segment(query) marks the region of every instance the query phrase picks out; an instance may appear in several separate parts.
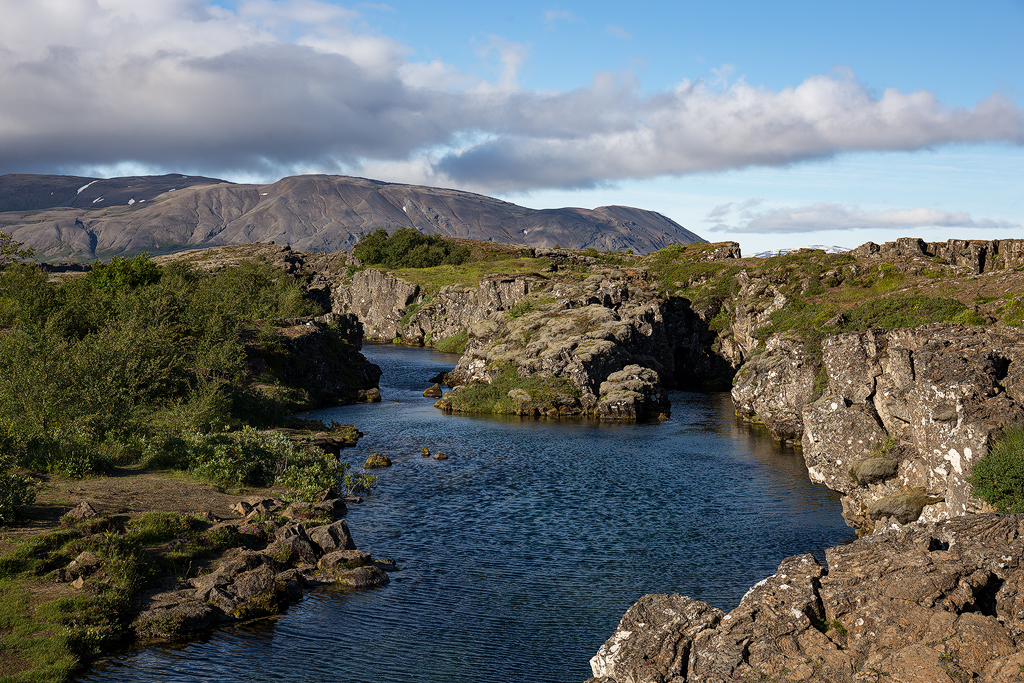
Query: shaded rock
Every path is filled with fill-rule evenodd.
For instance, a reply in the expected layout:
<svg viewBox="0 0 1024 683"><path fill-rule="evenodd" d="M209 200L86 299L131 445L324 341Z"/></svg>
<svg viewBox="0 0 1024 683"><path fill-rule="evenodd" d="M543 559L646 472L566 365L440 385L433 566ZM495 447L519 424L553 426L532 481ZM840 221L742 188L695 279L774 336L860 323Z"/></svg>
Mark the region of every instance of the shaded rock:
<svg viewBox="0 0 1024 683"><path fill-rule="evenodd" d="M218 620L219 612L216 608L205 602L197 600L190 600L178 604L146 610L140 614L132 625L137 637L144 638L172 639L210 628Z"/></svg>
<svg viewBox="0 0 1024 683"><path fill-rule="evenodd" d="M370 565L358 567L347 571L337 573L337 582L352 588L374 588L389 584L390 580L386 572L377 566Z"/></svg>
<svg viewBox="0 0 1024 683"><path fill-rule="evenodd" d="M865 485L889 479L895 476L898 471L898 461L884 457L871 457L855 462L850 472L859 485Z"/></svg>
<svg viewBox="0 0 1024 683"><path fill-rule="evenodd" d="M303 502L297 502L292 504L281 514L287 519L299 521L314 521L332 517L334 507L332 503L330 506L331 513L322 504L318 504Z"/></svg>
<svg viewBox="0 0 1024 683"><path fill-rule="evenodd" d="M362 551L354 550L338 550L325 554L317 564L317 568L327 574L337 579L344 571L367 565L370 561L370 554Z"/></svg>
<svg viewBox="0 0 1024 683"><path fill-rule="evenodd" d="M434 398L441 398L443 393L443 392L439 384L435 383L430 387L423 391L423 397Z"/></svg>
<svg viewBox="0 0 1024 683"><path fill-rule="evenodd" d="M337 550L355 550L356 547L351 537L346 520L340 520L330 524L316 527L308 530L309 539L325 553L330 553Z"/></svg>
<svg viewBox="0 0 1024 683"><path fill-rule="evenodd" d="M88 551L83 551L70 563L66 569L67 576L86 576L100 569L103 565L103 560L92 552Z"/></svg>
<svg viewBox="0 0 1024 683"><path fill-rule="evenodd" d="M783 334L774 334L767 341L763 353L752 358L737 373L732 391L732 397L738 414L746 418L763 422L776 439L798 441L802 438L804 429L802 413L805 405L811 401L814 392L818 367L807 359L803 343L798 338Z"/></svg>
<svg viewBox="0 0 1024 683"><path fill-rule="evenodd" d="M441 461L449 459L448 455L442 452L438 452L433 455L433 459L436 460Z"/></svg>
<svg viewBox="0 0 1024 683"><path fill-rule="evenodd" d="M928 496L923 489L916 489L903 493L874 500L868 505L866 512L867 516L873 519L880 519L884 517L893 518L901 524L906 524L919 518L924 507L940 502L942 498Z"/></svg>

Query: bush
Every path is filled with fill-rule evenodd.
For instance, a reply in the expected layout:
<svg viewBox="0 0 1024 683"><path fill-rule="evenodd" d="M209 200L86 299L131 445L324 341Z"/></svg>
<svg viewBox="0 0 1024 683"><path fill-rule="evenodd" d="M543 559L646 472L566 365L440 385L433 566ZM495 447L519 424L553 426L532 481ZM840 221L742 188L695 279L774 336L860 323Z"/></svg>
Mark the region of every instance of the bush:
<svg viewBox="0 0 1024 683"><path fill-rule="evenodd" d="M975 496L995 506L1000 512L1011 513L1024 513L1024 425L1017 425L1006 430L986 455L975 464L967 480L971 485Z"/></svg>
<svg viewBox="0 0 1024 683"><path fill-rule="evenodd" d="M353 249L354 256L367 265L377 265L392 268L427 268L442 265L461 265L471 258L471 252L467 246L457 244L439 235L423 235L413 228L400 228L390 235L383 229L379 229L361 239Z"/></svg>
<svg viewBox="0 0 1024 683"><path fill-rule="evenodd" d="M33 504L35 498L35 483L31 478L8 470L11 464L10 459L0 458L0 523L7 523L13 521L16 507Z"/></svg>

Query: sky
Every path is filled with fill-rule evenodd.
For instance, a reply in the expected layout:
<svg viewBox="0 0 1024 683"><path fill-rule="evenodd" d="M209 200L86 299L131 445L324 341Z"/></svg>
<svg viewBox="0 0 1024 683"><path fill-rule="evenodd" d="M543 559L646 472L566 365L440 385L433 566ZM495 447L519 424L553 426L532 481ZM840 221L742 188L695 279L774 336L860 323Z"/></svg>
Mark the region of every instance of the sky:
<svg viewBox="0 0 1024 683"><path fill-rule="evenodd" d="M408 0L377 3L285 0L0 0L0 173L54 173L101 177L172 172L262 183L301 173L343 174L480 192L534 208L623 204L658 211L711 241L738 240L744 253L817 244L846 247L916 235L930 241L1024 236L1024 0L863 2L579 2Z"/></svg>

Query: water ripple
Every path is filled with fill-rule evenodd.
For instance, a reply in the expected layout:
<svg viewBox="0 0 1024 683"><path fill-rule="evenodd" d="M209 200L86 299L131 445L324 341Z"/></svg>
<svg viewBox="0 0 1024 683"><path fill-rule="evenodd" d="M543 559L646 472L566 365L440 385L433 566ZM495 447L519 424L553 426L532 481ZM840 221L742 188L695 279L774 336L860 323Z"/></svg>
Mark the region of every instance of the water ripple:
<svg viewBox="0 0 1024 683"><path fill-rule="evenodd" d="M579 682L590 676L588 661L635 599L648 592L681 592L729 610L753 583L770 574L784 556L821 549L849 539L836 495L808 481L801 457L735 423L727 395L673 393L673 420L654 425L597 425L583 421L444 416L420 395L429 377L453 365L456 358L430 352L370 346L366 354L384 368L383 404L337 408L320 416L357 425L367 436L346 457L358 464L372 451L386 452L396 464L382 474L379 492L347 515L359 548L397 559L400 569L387 587L371 591L322 590L310 594L279 618L217 632L178 648L149 648L106 660L80 679L84 681L288 681L395 682ZM450 454L451 460L435 461L418 455L421 447Z"/></svg>

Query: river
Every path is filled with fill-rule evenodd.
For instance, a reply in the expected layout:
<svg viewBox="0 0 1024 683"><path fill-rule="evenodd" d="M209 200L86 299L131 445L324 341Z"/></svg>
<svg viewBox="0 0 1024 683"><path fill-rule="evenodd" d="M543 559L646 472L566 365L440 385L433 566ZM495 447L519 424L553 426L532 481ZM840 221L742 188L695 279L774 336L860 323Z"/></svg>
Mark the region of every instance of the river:
<svg viewBox="0 0 1024 683"><path fill-rule="evenodd" d="M382 368L382 403L321 410L313 416L356 425L366 436L342 457L359 465L371 451L389 454L395 465L380 472L378 491L361 504L351 506L347 517L357 547L398 562L388 587L365 591L315 590L276 618L223 630L179 646L145 648L105 659L79 679L83 681L335 681L343 683L453 682L580 683L591 675L588 661L635 599L649 592L680 592L727 610L789 555L811 551L823 562L823 549L852 539L852 531L841 521L839 495L809 481L800 453L736 421L728 394L672 392L672 420L640 425L599 424L587 421L454 416L441 413L421 394L430 376L454 366L458 356L389 345L367 345L363 353ZM451 456L440 462L420 455L423 446Z"/></svg>

